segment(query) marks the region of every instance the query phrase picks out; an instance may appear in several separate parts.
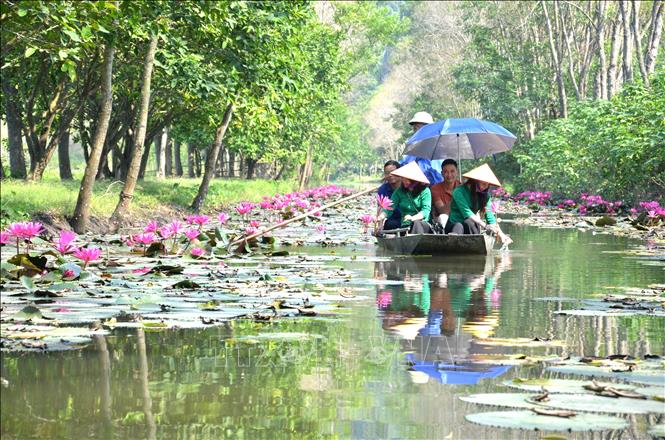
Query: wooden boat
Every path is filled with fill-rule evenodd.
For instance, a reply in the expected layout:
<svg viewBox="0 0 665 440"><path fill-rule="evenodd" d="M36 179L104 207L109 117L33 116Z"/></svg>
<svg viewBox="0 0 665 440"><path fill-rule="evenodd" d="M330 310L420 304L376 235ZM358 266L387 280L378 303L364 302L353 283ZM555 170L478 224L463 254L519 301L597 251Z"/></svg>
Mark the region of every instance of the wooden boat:
<svg viewBox="0 0 665 440"><path fill-rule="evenodd" d="M431 255L472 254L481 255L485 255L489 254L493 247L495 242L495 236L486 234L453 235L433 234L417 234L400 236L399 234L384 234L386 235L376 237L378 245L391 252L402 254Z"/></svg>

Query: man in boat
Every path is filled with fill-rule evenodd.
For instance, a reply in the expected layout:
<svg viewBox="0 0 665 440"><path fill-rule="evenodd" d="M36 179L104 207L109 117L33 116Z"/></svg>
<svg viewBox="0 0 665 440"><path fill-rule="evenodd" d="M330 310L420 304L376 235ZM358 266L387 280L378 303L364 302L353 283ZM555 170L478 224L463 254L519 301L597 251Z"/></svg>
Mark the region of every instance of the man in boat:
<svg viewBox="0 0 665 440"><path fill-rule="evenodd" d="M414 234L431 233L431 228L428 222L431 210L431 193L429 187L429 181L416 162L411 162L391 172L392 175L397 176L401 178L401 186L394 191L391 198L393 208L400 210L401 219L400 224L401 228L409 228L409 232ZM383 210L377 218L377 222L382 223L392 212L388 210ZM381 229L386 230L385 226Z"/></svg>
<svg viewBox="0 0 665 440"><path fill-rule="evenodd" d="M442 164L442 172L444 181L431 186L432 200L432 222L435 230L442 233L447 223L450 212L450 205L452 201L453 194L453 190L460 184L458 180L458 166L456 161L452 159L445 159Z"/></svg>
<svg viewBox="0 0 665 440"><path fill-rule="evenodd" d="M494 232L505 246L512 243L512 239L501 231L492 208L490 186L500 187L502 185L486 163L462 175L468 179L464 184L457 187L453 191L449 217L445 229L445 233L462 234L480 234L484 228Z"/></svg>
<svg viewBox="0 0 665 440"><path fill-rule="evenodd" d="M442 167L441 160L430 160L414 156L405 155L401 163L403 165L412 161L416 161L424 172L431 184L439 183L443 180L441 175L442 171ZM427 112L422 111L416 113L408 123L412 128L412 133L414 134L423 127L434 122L433 117Z"/></svg>
<svg viewBox="0 0 665 440"><path fill-rule="evenodd" d="M394 191L400 187L401 182L399 177L391 174L394 171L400 167L400 163L394 160L389 160L384 165L384 183L379 188L378 195L389 198L392 197ZM394 207L392 214L385 222L384 227L387 230L397 229L400 228L401 222L401 214L398 207ZM381 208L379 206L376 216L378 217L381 212Z"/></svg>

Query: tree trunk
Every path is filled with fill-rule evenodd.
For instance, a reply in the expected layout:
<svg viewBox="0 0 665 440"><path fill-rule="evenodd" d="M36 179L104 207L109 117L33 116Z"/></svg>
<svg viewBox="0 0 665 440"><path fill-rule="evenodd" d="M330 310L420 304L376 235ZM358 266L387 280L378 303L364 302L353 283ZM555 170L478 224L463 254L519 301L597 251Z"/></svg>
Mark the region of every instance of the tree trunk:
<svg viewBox="0 0 665 440"><path fill-rule="evenodd" d="M141 93L141 100L139 112L139 122L135 137L135 143L124 187L119 196L119 201L111 217L111 227L113 232L117 232L125 217L131 202L136 184L141 163L147 124L151 87L150 89L151 78L156 50L159 36L154 34L150 41L144 64Z"/></svg>
<svg viewBox="0 0 665 440"><path fill-rule="evenodd" d="M246 179L248 180L253 179L256 166L257 160L249 158L247 158L247 170Z"/></svg>
<svg viewBox="0 0 665 440"><path fill-rule="evenodd" d="M154 138L148 140L144 142L144 150L142 154L139 170L138 179L143 180L145 176L150 155L151 146ZM128 172L129 174L129 169Z"/></svg>
<svg viewBox="0 0 665 440"><path fill-rule="evenodd" d="M15 101L17 92L15 88L9 84L6 80L2 80L2 87L4 96L7 121L10 177L18 179L24 179L27 177L25 157L22 142L22 135L21 137L22 125L21 118Z"/></svg>
<svg viewBox="0 0 665 440"><path fill-rule="evenodd" d="M182 177L183 175L183 171L181 157L181 142L179 141L174 141L173 150L173 154L175 161L175 173L177 177Z"/></svg>
<svg viewBox="0 0 665 440"><path fill-rule="evenodd" d="M282 165L279 171L276 175L274 179L276 181L281 179L284 172L286 168L286 164L282 164Z"/></svg>
<svg viewBox="0 0 665 440"><path fill-rule="evenodd" d="M619 28L621 24L620 16L620 12L617 12L617 16L615 19L612 29L612 35L609 65L607 75L607 98L610 99L617 92L617 75L619 54L621 46L619 35Z"/></svg>
<svg viewBox="0 0 665 440"><path fill-rule="evenodd" d="M187 159L188 175L191 179L195 177L194 161L194 148L192 143L188 141L187 146Z"/></svg>
<svg viewBox="0 0 665 440"><path fill-rule="evenodd" d="M229 150L228 171L228 177L235 177L234 169L235 167L235 152L233 152Z"/></svg>
<svg viewBox="0 0 665 440"><path fill-rule="evenodd" d="M161 131L155 136L154 140L156 167L155 175L157 179L162 179L165 175L165 150L164 146L165 136L165 131Z"/></svg>
<svg viewBox="0 0 665 440"><path fill-rule="evenodd" d="M598 87L600 99L607 99L608 96L607 91L607 72L605 48L605 13L607 4L605 0L598 1L598 13L596 25L596 41L598 53L599 66Z"/></svg>
<svg viewBox="0 0 665 440"><path fill-rule="evenodd" d="M62 136L59 142L58 147L59 171L61 181L62 180L72 180L73 178L71 170L70 157L69 150L70 138L70 134L67 130Z"/></svg>
<svg viewBox="0 0 665 440"><path fill-rule="evenodd" d="M201 154L199 149L195 149L195 165L196 177L201 177Z"/></svg>
<svg viewBox="0 0 665 440"><path fill-rule="evenodd" d="M558 92L560 117L565 118L567 117L567 100L565 86L557 49L555 43L552 27L551 19L550 20L545 0L540 2L542 6L546 20L546 24L548 33L549 43L552 60L555 69Z"/></svg>
<svg viewBox="0 0 665 440"><path fill-rule="evenodd" d="M299 181L299 187L298 191L302 191L305 189L309 179L309 175L311 171L311 165L313 152L313 148L311 142L307 150L305 161L301 168L301 173Z"/></svg>
<svg viewBox="0 0 665 440"><path fill-rule="evenodd" d="M635 49L638 61L639 70L644 84L649 88L649 81L648 74L646 68L645 60L642 53L642 47L640 33L639 15L640 5L641 2L637 2L634 0L632 0L633 12L632 17L631 28L631 32L633 36L635 45Z"/></svg>
<svg viewBox="0 0 665 440"><path fill-rule="evenodd" d="M201 184L198 193L192 203L191 207L193 211L198 213L203 205L209 188L210 181L212 180L219 152L221 148L222 142L231 119L234 109L233 104L229 104L225 111L221 125L217 128L215 138L206 156L205 168Z"/></svg>
<svg viewBox="0 0 665 440"><path fill-rule="evenodd" d="M631 20L631 10L630 5L627 0L620 0L619 5L622 19L623 31L623 69L624 83L633 82L633 70L632 66L633 60L633 44L634 39L632 35Z"/></svg>
<svg viewBox="0 0 665 440"><path fill-rule="evenodd" d="M652 11L652 27L645 57L645 65L648 76L653 73L655 69L660 40L662 32L663 22L663 17L665 8L665 4L660 1L654 1Z"/></svg>
<svg viewBox="0 0 665 440"><path fill-rule="evenodd" d="M91 147L90 156L85 169L84 176L81 183L76 206L73 214L71 223L74 230L78 233L84 233L86 229L89 218L90 207L93 187L105 140L112 110L112 73L114 54L114 46L110 44L106 45L104 55L104 68L102 76L102 105L94 136L91 143Z"/></svg>
<svg viewBox="0 0 665 440"><path fill-rule="evenodd" d="M173 143L171 138L168 138L166 142L165 153L165 176L170 177L173 175Z"/></svg>

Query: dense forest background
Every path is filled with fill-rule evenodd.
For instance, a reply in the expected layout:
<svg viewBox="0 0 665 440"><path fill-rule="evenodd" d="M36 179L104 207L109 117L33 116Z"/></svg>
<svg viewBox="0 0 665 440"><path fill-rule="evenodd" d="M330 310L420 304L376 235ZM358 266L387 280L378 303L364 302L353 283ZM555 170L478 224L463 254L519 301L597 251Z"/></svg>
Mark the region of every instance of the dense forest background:
<svg viewBox="0 0 665 440"><path fill-rule="evenodd" d="M191 207L201 208L211 179L222 177L297 179L302 188L312 181L376 174L384 160L399 157L410 129L406 123L414 111L429 111L435 118L478 117L498 122L519 136L515 150L492 159L499 175L516 189L550 190L561 193L600 192L608 197L630 199L665 194L665 83L661 42L665 3L661 1L416 2L394 1L242 2L144 1L58 2L3 0L0 6L2 49L2 115L7 135L2 141L2 177L38 181L56 163L61 179L83 178L77 212L85 211L87 188L98 179L122 181L116 217L121 218L131 199L137 181L152 173L158 178L182 175L201 179L201 187Z"/></svg>

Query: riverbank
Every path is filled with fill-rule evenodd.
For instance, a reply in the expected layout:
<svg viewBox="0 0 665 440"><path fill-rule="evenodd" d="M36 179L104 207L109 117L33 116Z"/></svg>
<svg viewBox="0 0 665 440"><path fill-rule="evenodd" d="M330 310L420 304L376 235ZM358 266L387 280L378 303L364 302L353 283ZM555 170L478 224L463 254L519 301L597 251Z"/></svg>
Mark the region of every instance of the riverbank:
<svg viewBox="0 0 665 440"><path fill-rule="evenodd" d="M0 204L2 227L14 221L34 220L42 222L50 230L71 229L66 219L73 211L76 203L80 181L62 181L56 178L48 178L40 182L33 183L20 180L7 179L2 181L0 192ZM178 178L157 180L152 177L138 183L132 204L129 219L132 224L144 223L147 219L155 219L162 222L167 222L173 219L182 219L189 211L189 207L197 192L201 179ZM230 205L243 201L257 202L263 197L292 191L297 187L297 182L289 181L227 179L214 179L211 183L203 212L219 211ZM122 187L122 181L97 181L94 188L91 211L90 233L104 233L107 229L107 220L112 213L118 200L118 194Z"/></svg>
<svg viewBox="0 0 665 440"><path fill-rule="evenodd" d="M527 225L545 228L573 228L589 232L638 239L652 242L665 249L665 223L654 226L646 226L625 215L581 215L571 212L561 210L554 207L540 207L535 211L525 205L509 201L501 203L501 214L508 214L504 221L522 225Z"/></svg>

